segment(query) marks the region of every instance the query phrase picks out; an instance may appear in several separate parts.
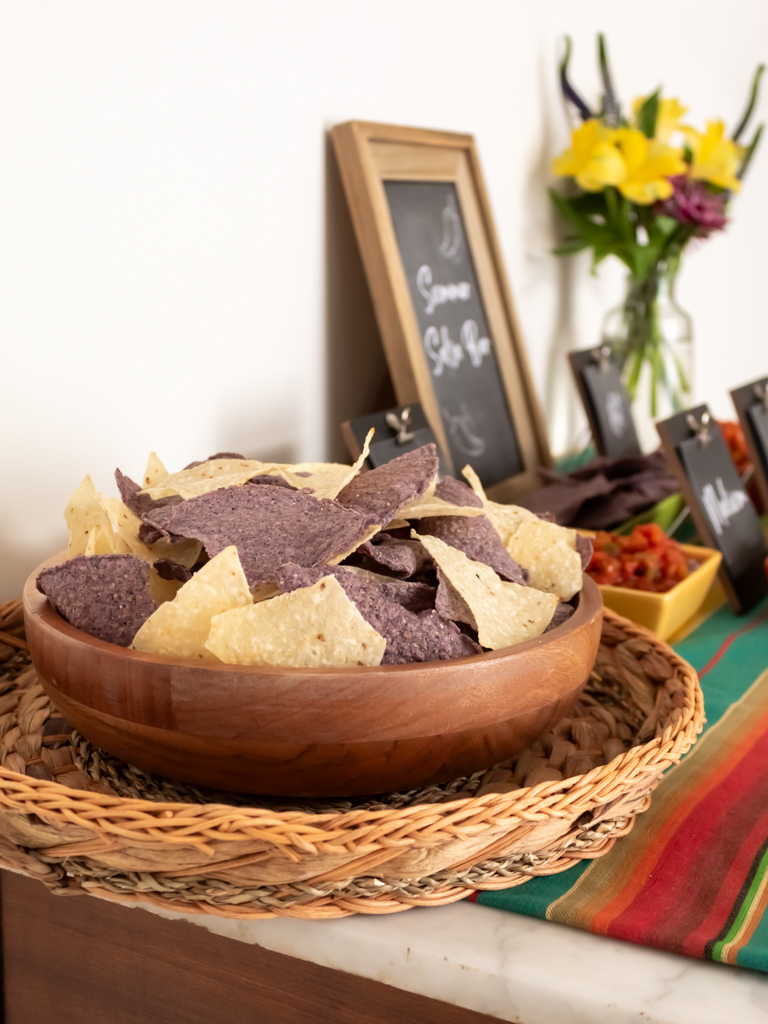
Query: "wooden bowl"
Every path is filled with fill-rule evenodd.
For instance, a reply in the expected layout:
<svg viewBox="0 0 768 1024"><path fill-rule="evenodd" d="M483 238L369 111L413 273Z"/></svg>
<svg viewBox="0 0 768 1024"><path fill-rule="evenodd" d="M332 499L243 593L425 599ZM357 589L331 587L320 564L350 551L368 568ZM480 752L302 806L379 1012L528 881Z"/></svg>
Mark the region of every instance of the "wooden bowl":
<svg viewBox="0 0 768 1024"><path fill-rule="evenodd" d="M597 587L586 575L575 614L563 625L543 636L507 649L458 660L359 668L272 668L181 660L129 650L91 637L67 623L34 587L41 566L28 578L24 593L25 625L33 663L45 689L62 714L91 742L139 767L178 780L220 790L286 796L343 796L390 792L449 780L490 766L516 754L557 723L579 695L593 666L600 640L603 602Z"/></svg>

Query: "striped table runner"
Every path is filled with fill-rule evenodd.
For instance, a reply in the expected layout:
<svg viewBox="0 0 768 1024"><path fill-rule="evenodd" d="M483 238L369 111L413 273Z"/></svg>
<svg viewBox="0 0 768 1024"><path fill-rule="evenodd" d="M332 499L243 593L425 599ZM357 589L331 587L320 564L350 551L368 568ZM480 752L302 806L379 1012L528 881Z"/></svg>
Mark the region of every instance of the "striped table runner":
<svg viewBox="0 0 768 1024"><path fill-rule="evenodd" d="M539 878L507 891L478 893L469 898L481 904L560 922L577 928L681 954L768 971L768 679L768 604L764 603L747 616L738 618L722 607L674 648L699 671L708 721L704 735L679 767L670 770L654 794L651 809L639 817L633 831L602 859L584 862L561 874Z"/></svg>

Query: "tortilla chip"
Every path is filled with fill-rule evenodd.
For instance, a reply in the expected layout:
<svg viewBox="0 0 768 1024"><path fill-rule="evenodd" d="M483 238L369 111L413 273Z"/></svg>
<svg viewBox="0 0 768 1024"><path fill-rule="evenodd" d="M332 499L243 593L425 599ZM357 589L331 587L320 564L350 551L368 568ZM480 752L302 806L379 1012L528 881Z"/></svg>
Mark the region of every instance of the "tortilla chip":
<svg viewBox="0 0 768 1024"><path fill-rule="evenodd" d="M523 522L507 541L507 550L513 559L530 572L530 585L538 590L556 595L566 602L582 588L582 572L581 557L575 546L575 531L536 519L532 522Z"/></svg>
<svg viewBox="0 0 768 1024"><path fill-rule="evenodd" d="M211 627L212 618L230 610L252 605L252 597L234 546L230 546L213 558L179 589L174 599L161 605L146 621L136 635L132 645L135 650L178 658L212 659L214 655L205 646Z"/></svg>
<svg viewBox="0 0 768 1024"><path fill-rule="evenodd" d="M391 576L406 579L419 573L426 567L431 568L431 558L419 542L404 538L396 537L388 533L379 533L375 538L360 545L352 556L354 563L375 572L382 568L388 570Z"/></svg>
<svg viewBox="0 0 768 1024"><path fill-rule="evenodd" d="M474 472L469 467L465 467L464 474L470 480L474 479L473 490L483 502L483 510L500 537L502 544L506 549L509 540L523 522L537 522L537 516L527 510L515 505L504 505L489 500L485 495Z"/></svg>
<svg viewBox="0 0 768 1024"><path fill-rule="evenodd" d="M87 556L114 554L124 554L131 553L130 548L115 535L109 526L95 526L89 533L85 549L82 553Z"/></svg>
<svg viewBox="0 0 768 1024"><path fill-rule="evenodd" d="M373 515L380 526L384 526L397 517L406 518L402 510L422 498L434 480L440 467L435 444L428 444L398 457L352 480L338 494L338 501L346 507L367 514Z"/></svg>
<svg viewBox="0 0 768 1024"><path fill-rule="evenodd" d="M452 504L463 506L483 507L483 502L466 484L450 476L444 476L437 485L434 493L439 498Z"/></svg>
<svg viewBox="0 0 768 1024"><path fill-rule="evenodd" d="M471 559L488 565L503 579L524 586L530 582L529 574L510 555L502 543L498 533L485 514L473 518L454 516L433 517L422 519L419 525L421 533L438 537L452 547L464 552Z"/></svg>
<svg viewBox="0 0 768 1024"><path fill-rule="evenodd" d="M388 642L381 664L391 664L434 661L470 656L480 652L478 646L460 631L453 622L446 622L432 608L435 589L419 584L409 584L401 581L375 582L352 575L344 569L334 568L332 572L362 616ZM308 569L297 565L286 565L281 567L278 583L282 591L293 591L308 587L330 567Z"/></svg>
<svg viewBox="0 0 768 1024"><path fill-rule="evenodd" d="M473 561L464 554L438 538L425 535L420 536L414 532L413 536L419 538L449 581L468 605L477 624L478 638L481 645L494 650L502 649L541 635L552 618L557 602L556 596L510 582L502 581L490 567L482 563Z"/></svg>
<svg viewBox="0 0 768 1024"><path fill-rule="evenodd" d="M144 488L154 487L169 475L164 465L155 452L151 452L145 470L142 480Z"/></svg>
<svg viewBox="0 0 768 1024"><path fill-rule="evenodd" d="M319 499L308 493L265 485L219 489L145 515L145 522L166 532L194 538L203 543L209 556L214 556L231 544L236 544L242 565L250 586L274 581L276 571L282 563L293 562L305 565L321 565L341 561L378 530L372 518L345 508L333 500Z"/></svg>
<svg viewBox="0 0 768 1024"><path fill-rule="evenodd" d="M109 518L116 544L120 541L129 552L152 564L158 559L167 558L188 568L192 567L198 560L202 546L199 541L192 539L171 540L160 538L149 545L140 539L141 521L123 502L116 498L106 498L98 493L97 499Z"/></svg>
<svg viewBox="0 0 768 1024"><path fill-rule="evenodd" d="M441 617L456 622L462 622L468 625L477 632L477 622L474 615L465 600L448 579L443 571L438 566L437 570L438 584L435 602L435 609Z"/></svg>
<svg viewBox="0 0 768 1024"><path fill-rule="evenodd" d="M158 499L177 494L187 499L211 492L217 489L242 485L251 477L270 472L275 465L254 460L234 459L220 459L204 462L192 467L167 476L155 485L145 487L142 493L153 499Z"/></svg>
<svg viewBox="0 0 768 1024"><path fill-rule="evenodd" d="M172 495L156 500L141 492L140 486L124 474L117 468L115 472L115 478L122 501L139 519L146 511L172 503L177 503L182 500L180 495Z"/></svg>
<svg viewBox="0 0 768 1024"><path fill-rule="evenodd" d="M42 570L37 579L37 588L46 596L57 612L76 628L97 638L127 648L141 626L153 613L157 607L150 595L150 567L133 555L122 554L87 557L79 556L55 566Z"/></svg>
<svg viewBox="0 0 768 1024"><path fill-rule="evenodd" d="M370 442L375 432L372 428L367 435L360 455L352 467L333 463L308 463L279 466L275 469L285 481L298 489L307 488L318 498L333 499L358 475L370 451Z"/></svg>
<svg viewBox="0 0 768 1024"><path fill-rule="evenodd" d="M100 528L101 532L97 541L91 542L91 549L93 554L123 553L127 552L115 552L111 547L112 529L109 517L99 500L100 496L96 491L90 476L86 475L69 500L64 514L69 530L69 541L67 549L67 558L72 558L86 553L90 535L94 529Z"/></svg>
<svg viewBox="0 0 768 1024"><path fill-rule="evenodd" d="M222 661L230 664L269 665L280 667L347 667L380 665L387 643L365 620L333 576L325 576L313 585L251 606L225 612L214 617L207 643L208 650Z"/></svg>
<svg viewBox="0 0 768 1024"><path fill-rule="evenodd" d="M553 617L546 629L545 633L549 632L568 621L575 611L574 607L567 603L559 602L554 612Z"/></svg>
<svg viewBox="0 0 768 1024"><path fill-rule="evenodd" d="M410 524L409 524L408 520L401 518L394 518L383 528L387 530L392 530L400 528L408 528Z"/></svg>
<svg viewBox="0 0 768 1024"><path fill-rule="evenodd" d="M401 510L399 518L403 520L441 516L477 517L483 514L484 510L473 506L461 506L452 504L434 495L432 497L419 499ZM392 523L388 528L395 528Z"/></svg>

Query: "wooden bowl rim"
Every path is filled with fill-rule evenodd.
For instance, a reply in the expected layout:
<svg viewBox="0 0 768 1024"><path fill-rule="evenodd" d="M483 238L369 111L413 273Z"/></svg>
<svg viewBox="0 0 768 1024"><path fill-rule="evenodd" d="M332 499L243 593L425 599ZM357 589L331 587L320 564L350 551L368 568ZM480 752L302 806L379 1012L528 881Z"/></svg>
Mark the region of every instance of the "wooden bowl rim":
<svg viewBox="0 0 768 1024"><path fill-rule="evenodd" d="M44 594L37 590L36 581L40 571L65 559L61 552L40 564L29 576L23 590L24 615L37 618L44 627L90 649L124 659L129 662L202 669L216 673L221 672L258 676L278 673L283 676L332 675L358 675L369 672L403 674L416 671L422 672L425 667L473 665L506 659L510 659L563 638L588 624L603 605L602 595L598 587L588 575L582 573L582 586L575 612L566 622L547 633L511 647L458 659L371 666L325 667L295 667L240 665L194 659L175 658L136 651L95 638L73 626L57 613Z"/></svg>

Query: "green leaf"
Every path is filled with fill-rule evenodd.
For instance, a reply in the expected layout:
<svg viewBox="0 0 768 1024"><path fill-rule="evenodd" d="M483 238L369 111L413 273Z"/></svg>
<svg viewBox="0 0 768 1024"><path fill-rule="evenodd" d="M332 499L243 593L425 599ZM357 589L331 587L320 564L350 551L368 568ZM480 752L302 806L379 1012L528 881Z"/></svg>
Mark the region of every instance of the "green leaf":
<svg viewBox="0 0 768 1024"><path fill-rule="evenodd" d="M677 229L679 222L673 218L665 215L658 215L652 220L652 225L657 228L664 237L667 238Z"/></svg>
<svg viewBox="0 0 768 1024"><path fill-rule="evenodd" d="M758 145L765 126L762 122L758 127L753 138L746 151L740 167L737 173L737 177L742 180L748 169Z"/></svg>
<svg viewBox="0 0 768 1024"><path fill-rule="evenodd" d="M741 135L746 128L754 109L757 100L760 80L765 68L765 64L759 64L754 75L746 109L739 123L732 136L733 141L738 141Z"/></svg>
<svg viewBox="0 0 768 1024"><path fill-rule="evenodd" d="M602 106L602 112L604 120L609 126L614 127L618 125L620 114L619 104L616 97L606 51L605 40L603 34L598 33L598 52L600 69L604 92Z"/></svg>
<svg viewBox="0 0 768 1024"><path fill-rule="evenodd" d="M647 277L650 270L659 259L660 253L660 246L649 244L645 246L634 246L632 254L633 260L633 275L637 281L643 280Z"/></svg>
<svg viewBox="0 0 768 1024"><path fill-rule="evenodd" d="M653 138L655 135L658 116L661 86L656 91L649 96L643 103L638 114L638 129L648 138Z"/></svg>
<svg viewBox="0 0 768 1024"><path fill-rule="evenodd" d="M551 250L554 255L563 256L576 254L590 247L584 239L565 240L565 242Z"/></svg>

